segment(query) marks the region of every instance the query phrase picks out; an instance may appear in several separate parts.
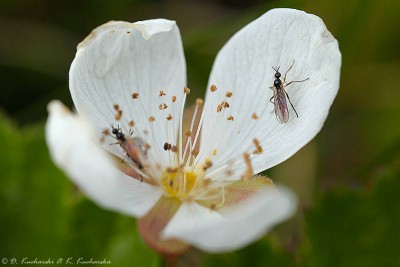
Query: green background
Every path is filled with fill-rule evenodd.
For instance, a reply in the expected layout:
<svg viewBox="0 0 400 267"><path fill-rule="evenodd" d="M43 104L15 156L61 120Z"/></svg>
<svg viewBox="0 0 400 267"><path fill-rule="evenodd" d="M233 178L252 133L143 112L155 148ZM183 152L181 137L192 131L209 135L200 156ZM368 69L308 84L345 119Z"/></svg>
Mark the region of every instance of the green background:
<svg viewBox="0 0 400 267"><path fill-rule="evenodd" d="M345 0L329 1L238 1L233 0L183 1L134 1L128 0L108 1L102 0L70 1L31 0L22 1L0 0L0 108L0 258L20 260L26 256L31 260L79 258L111 261L113 266L163 266L163 260L146 246L138 234L134 219L101 209L85 198L51 161L45 144L43 127L46 119L46 104L55 97L72 107L72 103L68 89L68 70L75 53L76 46L93 28L112 19L132 21L162 17L176 20L181 30L187 60L188 86L193 90L192 99L202 96L215 55L232 34L271 8L286 7L301 9L319 16L338 40L343 58L340 90L322 130L316 138L289 160L264 173L274 180L286 184L298 193L300 200L299 209L295 217L277 227L270 233L244 249L232 253L211 255L192 248L179 262L180 266L347 266L351 267L400 266L400 51L400 1Z"/></svg>

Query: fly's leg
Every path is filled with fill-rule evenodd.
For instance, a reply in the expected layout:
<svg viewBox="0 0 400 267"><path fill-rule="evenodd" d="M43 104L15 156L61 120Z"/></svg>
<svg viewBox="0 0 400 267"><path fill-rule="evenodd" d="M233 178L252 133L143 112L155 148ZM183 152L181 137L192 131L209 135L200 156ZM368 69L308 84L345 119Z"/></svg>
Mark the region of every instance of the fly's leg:
<svg viewBox="0 0 400 267"><path fill-rule="evenodd" d="M286 72L284 76L283 82L285 85L286 82L286 78L287 74L292 68L295 62L295 61L294 59L292 64Z"/></svg>
<svg viewBox="0 0 400 267"><path fill-rule="evenodd" d="M286 87L291 84L294 83L299 82L297 83L303 82L309 80L309 78L307 78L303 80L298 80L292 81L286 84L285 83L285 87Z"/></svg>
<svg viewBox="0 0 400 267"><path fill-rule="evenodd" d="M296 115L298 119L298 114L291 101L289 97L289 96L285 90L285 93L289 101L289 102L291 105L296 114Z"/></svg>
<svg viewBox="0 0 400 267"><path fill-rule="evenodd" d="M113 143L108 144L110 145L115 145L120 144L120 142L117 142Z"/></svg>

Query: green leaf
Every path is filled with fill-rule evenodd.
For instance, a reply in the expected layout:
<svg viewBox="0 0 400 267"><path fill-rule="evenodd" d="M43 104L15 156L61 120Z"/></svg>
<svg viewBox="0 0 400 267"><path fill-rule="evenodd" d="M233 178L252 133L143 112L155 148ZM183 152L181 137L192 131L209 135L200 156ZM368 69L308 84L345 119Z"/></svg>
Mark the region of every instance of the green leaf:
<svg viewBox="0 0 400 267"><path fill-rule="evenodd" d="M400 187L400 172L398 167L385 167L377 178L377 185L374 189L359 192L346 189L337 190L327 193L316 207L306 216L308 243L303 248L307 259L304 266L335 266L350 267L400 266L400 233L399 229L400 221L400 206L397 201Z"/></svg>
<svg viewBox="0 0 400 267"><path fill-rule="evenodd" d="M294 266L294 258L288 253L284 252L282 248L275 246L273 246L271 242L266 239L263 239L249 246L234 253L221 254L211 255L207 255L205 259L205 266L214 267L228 266L232 267L241 266L261 267L263 266L267 267L271 267Z"/></svg>

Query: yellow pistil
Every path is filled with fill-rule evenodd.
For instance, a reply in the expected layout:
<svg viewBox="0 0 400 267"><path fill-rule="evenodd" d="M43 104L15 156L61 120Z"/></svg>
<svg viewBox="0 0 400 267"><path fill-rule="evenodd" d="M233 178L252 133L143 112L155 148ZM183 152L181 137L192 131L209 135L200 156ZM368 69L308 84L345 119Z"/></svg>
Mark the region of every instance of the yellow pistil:
<svg viewBox="0 0 400 267"><path fill-rule="evenodd" d="M170 169L164 172L162 176L161 183L163 188L166 195L171 197L175 197L181 200L187 199L192 191L197 187L202 186L203 182L203 175L194 171L190 170L184 170L181 168L177 169Z"/></svg>

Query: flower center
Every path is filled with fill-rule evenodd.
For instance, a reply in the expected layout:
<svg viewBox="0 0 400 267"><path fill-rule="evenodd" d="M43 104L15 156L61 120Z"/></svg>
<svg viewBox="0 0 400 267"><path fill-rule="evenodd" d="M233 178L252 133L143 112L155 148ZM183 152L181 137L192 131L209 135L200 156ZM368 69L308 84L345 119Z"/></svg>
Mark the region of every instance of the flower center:
<svg viewBox="0 0 400 267"><path fill-rule="evenodd" d="M228 112L231 105L227 102L232 96L232 91L216 95L223 98L216 107L215 127L204 136L200 151L199 146L200 133L205 116L202 111L203 99L197 99L191 120L183 119L184 106L186 99L186 95L190 93L190 88L184 87L181 98L175 96L169 97L162 89L157 96L161 101L151 101L157 104L158 110L154 111L146 107L137 93L132 93L132 99L140 105L137 109L138 117L143 116L148 119L140 119L140 125L131 120L127 123L127 119L122 120L123 112L117 103L113 105L117 126L111 126L111 129L104 129L102 143L107 136L115 140L109 145L118 144L125 154L123 161L125 167L120 167L123 172L141 181L154 185L161 186L166 196L176 198L182 201L203 200L221 200L214 204L215 208L224 204L224 185L236 179L249 179L253 174L253 169L251 163L251 154L258 155L264 153L260 142L257 138L253 138L253 145L249 142L248 146L243 153L233 150L225 151L219 147L226 147L227 139L215 144L214 137L226 131L229 125L233 125L234 117ZM244 163L246 167L245 173L234 173L233 167ZM227 182L214 179L217 175L229 177L235 175L236 177L227 179ZM254 113L248 119L258 120L258 115ZM217 86L211 85L210 92L217 92ZM243 135L251 134L252 124ZM234 156L229 160L229 156Z"/></svg>
<svg viewBox="0 0 400 267"><path fill-rule="evenodd" d="M163 188L166 195L171 197L175 197L181 200L189 198L191 192L196 188L202 185L204 180L204 175L202 175L189 169L187 170L180 168L179 169L169 170L165 171L162 176L161 180L161 184Z"/></svg>

